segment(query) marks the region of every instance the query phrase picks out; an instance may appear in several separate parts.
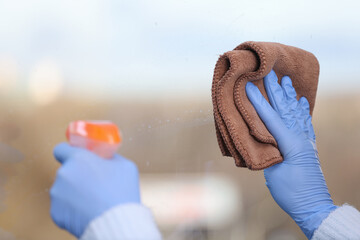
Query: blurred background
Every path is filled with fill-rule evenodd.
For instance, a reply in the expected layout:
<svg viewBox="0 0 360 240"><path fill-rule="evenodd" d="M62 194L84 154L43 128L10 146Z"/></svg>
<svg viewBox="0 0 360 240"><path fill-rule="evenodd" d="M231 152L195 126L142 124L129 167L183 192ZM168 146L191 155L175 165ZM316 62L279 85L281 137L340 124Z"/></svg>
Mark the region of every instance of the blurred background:
<svg viewBox="0 0 360 240"><path fill-rule="evenodd" d="M231 158L222 157L215 136L210 90L214 65L219 55L248 40L278 42L299 47L316 54L321 66L319 89L314 115L314 123L322 168L335 204L349 203L360 209L359 139L360 135L360 59L360 19L358 15L359 1L304 0L300 1L273 0L231 1L194 0L190 1L148 0L123 1L107 0L0 0L0 239L11 240L70 240L75 238L54 225L49 214L49 191L59 165L53 158L52 149L58 143L65 140L65 130L69 122L77 119L111 120L120 126L124 139L120 153L136 162L140 170L143 203L153 210L157 222L165 238L180 240L186 239L294 240L306 239L293 221L276 205L266 187L263 172L237 168Z"/></svg>

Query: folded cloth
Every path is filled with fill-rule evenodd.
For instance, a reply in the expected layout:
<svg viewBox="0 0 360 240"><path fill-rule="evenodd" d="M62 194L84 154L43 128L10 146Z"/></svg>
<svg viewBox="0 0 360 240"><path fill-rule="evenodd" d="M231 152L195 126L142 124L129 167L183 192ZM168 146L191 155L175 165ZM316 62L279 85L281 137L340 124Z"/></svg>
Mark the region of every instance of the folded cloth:
<svg viewBox="0 0 360 240"><path fill-rule="evenodd" d="M319 73L319 64L315 56L311 53L298 48L277 43L267 42L244 42L233 50L225 53L219 57L215 67L212 86L212 97L216 131L219 146L224 156L232 156L235 160L236 166L241 167L247 167L252 170L260 170L266 168L282 161L283 159L276 142L274 138L269 132L257 114L247 97L245 90L246 82L251 81L257 86L268 101L263 82L263 78L273 69L280 80L284 76L288 76L292 79L293 85L297 93L297 99L305 95L310 105L310 114L312 115L315 102Z"/></svg>

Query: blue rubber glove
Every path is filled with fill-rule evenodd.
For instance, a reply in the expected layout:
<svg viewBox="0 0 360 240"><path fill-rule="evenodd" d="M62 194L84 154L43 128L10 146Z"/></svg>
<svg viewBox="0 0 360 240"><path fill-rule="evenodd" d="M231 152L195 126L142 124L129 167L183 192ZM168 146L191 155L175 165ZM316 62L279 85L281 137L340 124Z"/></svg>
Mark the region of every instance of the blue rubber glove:
<svg viewBox="0 0 360 240"><path fill-rule="evenodd" d="M295 89L294 89L290 78L286 76L282 78L281 87L278 83L278 78L273 70L264 79L264 85L271 105L268 103L259 90L253 83L248 82L246 86L246 93L253 106L271 134L274 136L284 160L283 162L270 167L264 170L264 174L267 186L274 199L281 208L290 215L308 238L310 240L314 232L328 215L337 208L333 203L326 184L320 165L315 140L315 135L311 121L312 121L309 111L309 104L306 98L302 97L297 102Z"/></svg>
<svg viewBox="0 0 360 240"><path fill-rule="evenodd" d="M58 170L56 180L50 191L51 201L51 217L58 226L68 231L79 238L83 233L90 222L103 213L116 205L128 203L140 203L139 180L137 166L132 162L119 155L115 155L112 159L104 159L85 149L70 146L66 143L61 143L54 150L54 155L57 160L62 163L62 167Z"/></svg>

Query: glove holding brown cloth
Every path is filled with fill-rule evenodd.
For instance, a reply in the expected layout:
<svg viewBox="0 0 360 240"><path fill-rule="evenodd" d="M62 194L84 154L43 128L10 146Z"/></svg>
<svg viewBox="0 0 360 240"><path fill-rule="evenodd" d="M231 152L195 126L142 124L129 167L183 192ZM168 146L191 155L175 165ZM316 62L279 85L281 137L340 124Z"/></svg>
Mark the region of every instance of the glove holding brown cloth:
<svg viewBox="0 0 360 240"><path fill-rule="evenodd" d="M219 57L215 67L212 86L212 97L217 138L220 149L224 156L232 156L235 160L236 166L241 167L246 167L252 170L260 170L271 166L282 161L283 158L277 146L275 139L269 132L248 99L245 90L245 86L248 81L253 82L260 90L268 101L263 82L263 78L273 69L280 80L284 76L289 76L297 93L297 99L303 96L306 97L310 105L310 114L312 114L314 107L317 89L319 73L319 64L315 56L311 53L298 48L277 43L267 42L244 42L233 50L225 53Z"/></svg>

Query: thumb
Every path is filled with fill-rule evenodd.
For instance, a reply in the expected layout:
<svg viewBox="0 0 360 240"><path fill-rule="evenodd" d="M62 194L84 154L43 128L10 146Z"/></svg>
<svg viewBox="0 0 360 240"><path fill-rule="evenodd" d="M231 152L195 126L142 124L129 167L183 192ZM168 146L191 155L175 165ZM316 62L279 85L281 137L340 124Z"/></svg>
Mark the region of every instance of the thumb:
<svg viewBox="0 0 360 240"><path fill-rule="evenodd" d="M83 151L83 149L76 147L71 146L67 143L64 142L59 144L54 148L53 153L55 158L59 163L63 164L70 158L80 151Z"/></svg>
<svg viewBox="0 0 360 240"><path fill-rule="evenodd" d="M269 131L274 137L278 144L283 139L284 139L288 130L286 126L283 121L279 115L266 100L257 87L253 83L249 82L246 85L246 93L250 101L261 119Z"/></svg>

